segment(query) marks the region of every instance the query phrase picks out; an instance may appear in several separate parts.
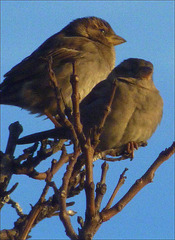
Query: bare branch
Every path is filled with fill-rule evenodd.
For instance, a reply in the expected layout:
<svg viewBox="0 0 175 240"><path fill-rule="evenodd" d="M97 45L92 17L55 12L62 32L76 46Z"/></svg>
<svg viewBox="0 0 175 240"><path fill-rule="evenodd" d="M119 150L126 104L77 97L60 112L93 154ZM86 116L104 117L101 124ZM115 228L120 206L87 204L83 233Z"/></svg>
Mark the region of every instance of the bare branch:
<svg viewBox="0 0 175 240"><path fill-rule="evenodd" d="M49 189L49 184L51 180L53 175L52 172L54 168L55 161L53 159L51 168L48 172L47 182L44 188L39 200L36 204L32 209L27 218L24 225L24 229L22 231L19 235L19 239L21 240L25 240L27 238L28 234L30 231L33 225L35 220L39 214L42 208L42 205L45 199L45 197Z"/></svg>
<svg viewBox="0 0 175 240"><path fill-rule="evenodd" d="M106 176L109 166L105 161L102 165L102 169L101 180L98 184L97 182L96 191L96 195L95 204L96 212L100 210L101 203L104 195L106 193L106 189L107 187L105 183L106 179Z"/></svg>
<svg viewBox="0 0 175 240"><path fill-rule="evenodd" d="M10 132L8 141L6 149L5 154L9 154L9 155L13 156L16 146L16 143L19 136L22 133L23 129L21 125L20 125L18 121L13 123L9 126L9 132Z"/></svg>
<svg viewBox="0 0 175 240"><path fill-rule="evenodd" d="M9 202L8 200L7 204L11 204L14 209L15 209L17 213L20 217L24 215L22 209L19 204L20 203L18 203L14 201L10 198L9 197Z"/></svg>
<svg viewBox="0 0 175 240"><path fill-rule="evenodd" d="M96 148L99 142L100 134L101 136L102 129L105 123L106 119L109 114L111 110L111 108L115 94L117 86L115 82L115 80L113 83L112 90L109 101L107 105L104 110L103 114L103 118L102 116L101 121L98 127L98 132L95 133L94 138L95 142L94 143L94 149Z"/></svg>
<svg viewBox="0 0 175 240"><path fill-rule="evenodd" d="M102 172L100 181L97 185L96 190L96 197L95 199L93 175L93 160L99 158L109 161L118 161L126 159L133 155L127 153L132 152L137 146L131 142L128 149L125 145L117 149L109 149L103 152L97 153L96 148L99 142L101 132L111 108L116 89L115 81L112 86L108 104L105 107L100 124L96 130L92 133L92 129L87 135L84 134L82 125L80 119L80 114L79 103L80 97L78 91L78 86L79 80L76 74L75 62L73 62L73 73L70 78L72 86L72 98L73 114L65 114L66 103L57 82L55 74L52 68L52 58L47 60L50 79L50 84L52 85L57 103L57 110L59 117L58 123L57 119L46 112L46 115L54 122L55 126L63 126L70 129L73 137L74 153L67 154L64 143L64 139L58 147L59 142L44 140L41 143L41 148L37 151L38 147L37 143L25 150L23 154L14 160L13 155L16 145L16 141L20 133L20 129L17 123L16 134L12 135L10 130L10 135L6 151L6 154L0 153L1 161L3 168L3 175L0 182L1 197L3 206L6 203L11 204L16 210L19 217L15 223L13 229L0 231L0 238L4 240L13 239L17 239L24 240L29 237L29 233L34 226L40 221L47 217L59 216L66 230L67 236L72 240L91 240L103 222L108 220L122 210L145 185L151 182L158 167L172 155L175 151L175 143L168 149L162 152L157 159L141 178L137 180L125 195L112 207L111 206L118 191L124 183L126 177L124 175L127 169L123 171L115 188L105 208L100 212L102 200L107 188L105 183L108 166L106 162L102 164ZM8 184L12 174L25 174L35 179L42 179L46 180L46 184L38 201L31 210L28 215L24 215L19 205L10 198L9 194L16 189L16 184L8 191L5 190ZM70 217L76 213L72 210L67 210L67 206L72 206L74 202L66 203L66 199L80 193L85 187L86 197L86 209L85 222L82 217L78 217L78 221L81 227L77 235L71 223ZM43 160L59 150L63 150L59 162L53 158L51 168L44 172L38 173L35 169ZM68 160L69 162L63 180L61 188L57 188L56 184L50 181L54 175ZM47 201L45 198L50 186L55 193ZM145 143L141 142L138 147L145 146ZM108 158L108 155L115 157L116 158ZM81 168L85 166L85 170Z"/></svg>
<svg viewBox="0 0 175 240"><path fill-rule="evenodd" d="M101 217L102 221L106 221L121 211L133 198L144 186L153 181L153 179L155 172L160 165L171 157L175 152L175 141L169 148L164 151L161 152L158 157L150 167L141 178L136 181L129 190L123 197L123 198L116 203L113 207L108 210L105 210L101 212Z"/></svg>
<svg viewBox="0 0 175 240"><path fill-rule="evenodd" d="M73 157L70 158L70 161L67 167L67 169L64 175L63 180L62 186L60 192L60 218L63 223L66 230L66 234L72 239L74 240L79 238L78 237L76 233L75 233L73 228L71 224L70 217L67 212L66 207L66 202L68 191L68 186L73 169L74 166L78 157L80 152L77 149L77 152L75 152Z"/></svg>
<svg viewBox="0 0 175 240"><path fill-rule="evenodd" d="M73 110L74 124L75 130L79 140L81 146L83 146L84 145L86 140L85 136L83 132L83 127L80 120L80 114L79 105L80 95L78 91L78 85L79 79L77 75L76 74L75 63L74 61L72 65L73 67L73 73L70 78L70 82L72 86L72 97L71 95L72 100Z"/></svg>
<svg viewBox="0 0 175 240"><path fill-rule="evenodd" d="M74 141L75 146L78 146L78 142L77 135L74 128L73 124L67 119L65 114L63 108L64 101L62 101L62 93L61 93L58 85L58 81L57 80L54 72L52 68L52 64L53 62L52 57L51 57L48 62L49 68L48 67L49 72L50 80L54 90L57 103L57 111L60 119L58 120L60 121L62 125L67 127L71 130L73 138L73 143ZM60 126L59 122L56 126ZM46 114L48 115L47 111Z"/></svg>
<svg viewBox="0 0 175 240"><path fill-rule="evenodd" d="M95 214L95 203L94 188L95 188L93 180L93 163L94 149L91 145L90 140L90 138L88 138L87 141L86 145L85 145L83 150L85 155L85 160L86 178L85 190L86 194L86 215L87 219L91 219Z"/></svg>
<svg viewBox="0 0 175 240"><path fill-rule="evenodd" d="M116 187L115 188L113 193L106 206L103 210L104 211L110 208L115 197L117 193L121 187L124 183L126 178L124 175L125 173L128 169L126 167L125 169L122 174L121 174L118 182Z"/></svg>

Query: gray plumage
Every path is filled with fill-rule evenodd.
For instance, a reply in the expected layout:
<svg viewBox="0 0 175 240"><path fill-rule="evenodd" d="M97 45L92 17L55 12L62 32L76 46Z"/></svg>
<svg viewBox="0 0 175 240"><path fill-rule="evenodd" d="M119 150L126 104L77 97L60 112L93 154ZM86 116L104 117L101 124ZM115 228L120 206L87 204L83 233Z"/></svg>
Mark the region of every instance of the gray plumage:
<svg viewBox="0 0 175 240"><path fill-rule="evenodd" d="M144 143L152 136L161 120L163 108L163 101L153 82L152 76L153 74L153 64L142 59L131 58L124 61L113 70L105 80L97 84L80 104L81 120L83 124L85 133L99 124L103 115L104 110L109 101L113 87L113 81L117 85L115 94L110 113L107 118L100 138L100 142L97 147L97 151L102 151L110 149L118 149L118 153L123 152L129 142ZM19 140L19 144L27 143L50 137L66 138L70 139L71 137L70 132L64 128L59 128L40 133L30 135Z"/></svg>
<svg viewBox="0 0 175 240"><path fill-rule="evenodd" d="M60 31L45 41L39 48L17 65L5 74L5 80L0 86L0 104L14 105L28 110L32 113L37 113L41 115L45 114L47 112L53 115L57 115L57 104L55 98L55 94L49 79L48 68L48 61L52 56L53 62L53 70L57 79L59 88L61 89L65 101L68 106L71 106L71 91L70 76L72 73L72 62L76 61L76 73L79 77L79 91L82 100L99 81L106 78L113 68L115 63L115 53L114 46L125 42L124 39L116 35L109 24L105 21L96 17L89 17L87 18L80 18L73 21Z"/></svg>
<svg viewBox="0 0 175 240"><path fill-rule="evenodd" d="M131 58L123 62L113 70L106 80L99 83L81 103L81 115L82 121L85 127L85 131L92 127L99 124L104 108L109 101L113 81L116 80L117 87L111 109L111 112L107 118L100 138L101 140L97 148L97 149L102 150L117 148L122 146L126 146L128 142L137 142L135 143L146 142L151 137L161 120L163 108L163 101L152 80L153 66L150 62L140 59Z"/></svg>

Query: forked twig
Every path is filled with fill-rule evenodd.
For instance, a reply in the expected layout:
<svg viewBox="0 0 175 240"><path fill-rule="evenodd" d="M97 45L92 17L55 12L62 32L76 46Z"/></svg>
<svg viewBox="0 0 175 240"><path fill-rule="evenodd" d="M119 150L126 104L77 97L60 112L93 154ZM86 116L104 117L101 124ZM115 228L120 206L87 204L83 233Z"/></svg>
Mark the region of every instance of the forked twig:
<svg viewBox="0 0 175 240"><path fill-rule="evenodd" d="M73 125L66 116L65 114L62 106L64 105L62 99L62 93L60 92L61 90L59 89L58 82L56 78L55 74L52 68L53 61L51 56L48 62L48 68L50 79L52 85L54 90L57 103L57 111L60 118L60 120L61 124L65 126L71 130L74 144L77 146L78 146L78 142L77 135L76 133ZM56 126L61 126L59 122L58 125L56 123ZM48 116L49 113L47 112L44 113ZM54 123L56 120L55 118ZM52 121L52 116L51 119Z"/></svg>
<svg viewBox="0 0 175 240"><path fill-rule="evenodd" d="M126 178L124 175L125 173L128 169L126 167L120 176L119 180L116 187L115 188L106 206L103 210L104 211L110 208L115 197L117 193L121 187L124 183Z"/></svg>
<svg viewBox="0 0 175 240"><path fill-rule="evenodd" d="M134 197L143 187L149 183L151 183L153 180L155 172L158 168L163 163L171 157L175 152L175 142L173 142L173 144L167 149L166 149L160 153L158 157L150 167L141 178L136 181L125 195L111 208L107 210L102 211L101 213L101 217L102 221L106 221L108 220L121 211Z"/></svg>
<svg viewBox="0 0 175 240"><path fill-rule="evenodd" d="M45 197L49 189L49 184L51 180L53 175L52 172L54 168L55 161L53 159L52 164L50 171L48 171L48 177L47 182L44 188L39 200L34 207L33 207L26 220L24 228L20 234L19 237L20 240L25 240L27 238L28 234L30 231L34 223L34 222L39 214L42 208L42 205L45 199Z"/></svg>
<svg viewBox="0 0 175 240"><path fill-rule="evenodd" d="M70 161L67 167L67 169L64 175L63 180L62 186L60 192L60 215L59 215L62 222L66 230L66 233L71 239L76 240L78 239L78 237L73 228L71 224L70 217L67 212L66 207L66 201L68 192L68 188L69 182L73 169L73 168L80 153L77 149L77 152L75 152L73 157L70 158Z"/></svg>

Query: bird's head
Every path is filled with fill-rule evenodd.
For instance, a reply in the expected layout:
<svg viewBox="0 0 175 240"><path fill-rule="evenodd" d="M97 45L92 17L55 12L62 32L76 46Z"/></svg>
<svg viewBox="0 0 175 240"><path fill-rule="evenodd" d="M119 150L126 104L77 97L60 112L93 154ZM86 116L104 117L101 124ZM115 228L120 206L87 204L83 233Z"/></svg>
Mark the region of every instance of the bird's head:
<svg viewBox="0 0 175 240"><path fill-rule="evenodd" d="M121 77L129 77L142 80L146 79L147 80L152 80L153 70L153 65L151 62L143 60L143 59L134 58L130 58L126 60L125 60L114 69L115 75Z"/></svg>
<svg viewBox="0 0 175 240"><path fill-rule="evenodd" d="M109 24L105 20L95 17L85 17L83 18L79 18L73 21L62 30L67 36L79 36L88 38L92 40L92 41L96 41L106 45L109 46L113 46L121 44L125 42L126 42L126 40L119 36L115 34L115 33Z"/></svg>

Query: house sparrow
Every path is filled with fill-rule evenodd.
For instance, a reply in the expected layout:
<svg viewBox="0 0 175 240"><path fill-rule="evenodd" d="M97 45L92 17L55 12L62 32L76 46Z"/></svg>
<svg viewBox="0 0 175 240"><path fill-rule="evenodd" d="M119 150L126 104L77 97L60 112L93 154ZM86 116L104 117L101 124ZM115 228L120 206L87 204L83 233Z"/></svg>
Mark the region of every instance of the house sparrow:
<svg viewBox="0 0 175 240"><path fill-rule="evenodd" d="M87 133L92 129L99 125L102 119L105 108L109 102L114 85L113 86L115 80L116 88L115 95L112 103L111 110L105 122L102 133L100 137L100 141L95 151L103 151L111 149L116 149L117 156L123 153L127 148L129 143L134 147L138 144L139 145L144 144L152 136L161 120L163 109L163 101L153 82L152 76L153 74L153 67L152 63L141 59L134 58L130 58L117 65L109 75L106 80L102 81L96 85L88 95L84 98L80 104L81 121L83 125L84 132ZM18 140L19 144L29 143L47 138L62 138L71 139L71 134L69 129L63 128L54 129L24 137Z"/></svg>
<svg viewBox="0 0 175 240"><path fill-rule="evenodd" d="M75 62L76 68L76 73L79 77L79 88L80 98L83 99L97 83L106 78L113 68L115 63L115 51L114 46L124 43L126 40L115 34L110 25L106 21L96 17L86 17L74 20L59 32L55 34L48 39L29 56L22 61L5 74L5 79L0 85L0 104L13 105L26 109L32 113L37 113L40 115L48 114L54 116L57 114L57 103L54 90L50 80L48 69L48 61L52 58L52 69L55 74L59 89L61 89L62 97L66 105L70 107L72 103L71 98L72 88L70 82L70 76L72 73L72 63Z"/></svg>

